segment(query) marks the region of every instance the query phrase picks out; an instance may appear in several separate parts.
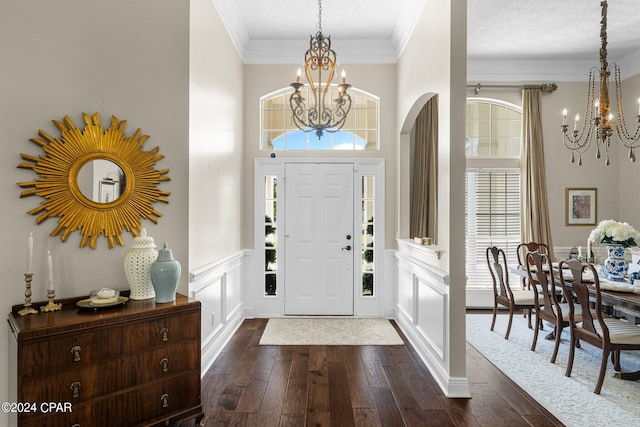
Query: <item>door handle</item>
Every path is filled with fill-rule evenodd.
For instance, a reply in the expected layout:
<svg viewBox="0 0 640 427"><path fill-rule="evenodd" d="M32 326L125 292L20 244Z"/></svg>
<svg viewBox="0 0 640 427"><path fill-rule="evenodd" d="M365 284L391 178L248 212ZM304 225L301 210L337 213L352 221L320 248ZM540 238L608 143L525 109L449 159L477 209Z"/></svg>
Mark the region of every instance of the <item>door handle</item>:
<svg viewBox="0 0 640 427"><path fill-rule="evenodd" d="M342 248L342 250L345 250L350 251L352 249L350 245L346 245L348 246Z"/></svg>

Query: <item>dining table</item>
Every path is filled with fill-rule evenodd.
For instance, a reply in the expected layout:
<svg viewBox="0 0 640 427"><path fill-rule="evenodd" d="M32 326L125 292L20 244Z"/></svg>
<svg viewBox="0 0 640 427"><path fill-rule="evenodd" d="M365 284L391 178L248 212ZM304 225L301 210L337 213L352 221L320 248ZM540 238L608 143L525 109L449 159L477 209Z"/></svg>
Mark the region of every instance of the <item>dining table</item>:
<svg viewBox="0 0 640 427"><path fill-rule="evenodd" d="M629 282L628 277L621 281L613 281L609 280L605 277L599 276L601 295L603 303L609 305L613 309L615 314L624 318L631 323L637 324L640 323L640 286L635 286ZM632 372L615 372L614 377L626 380L640 380L640 371ZM509 271L517 276L528 278L528 273L525 266L518 265L509 265ZM557 270L557 263L553 263L552 267L555 271L556 280L559 281L559 277ZM555 339L553 332L546 337L546 339ZM583 281L589 281L589 277L583 277ZM589 290L595 295L595 287ZM598 272L599 266L594 266ZM569 279L571 279L571 273L569 272Z"/></svg>

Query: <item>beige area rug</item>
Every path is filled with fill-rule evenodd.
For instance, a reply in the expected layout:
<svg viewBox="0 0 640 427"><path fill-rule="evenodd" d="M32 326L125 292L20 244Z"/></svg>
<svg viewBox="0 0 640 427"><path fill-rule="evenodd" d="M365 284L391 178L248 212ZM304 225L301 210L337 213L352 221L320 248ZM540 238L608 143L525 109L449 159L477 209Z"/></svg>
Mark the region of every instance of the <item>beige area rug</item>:
<svg viewBox="0 0 640 427"><path fill-rule="evenodd" d="M569 345L569 332L567 328L563 331L556 364L549 362L554 342L544 338L551 330L550 326L545 325L545 331L540 331L536 351L530 351L533 333L527 326L526 319L515 314L509 340L504 339L508 316L498 315L496 325L493 332L489 330L492 316L481 314L471 314L466 316L467 324L467 341L536 400L567 426L640 426L640 382L621 380L613 377L614 372L613 365L609 363L601 395L593 394L600 367L601 352L595 347L583 342L582 348L576 349L573 369L571 377L564 376L567 364ZM623 351L621 356L623 371L634 371L640 369L640 351Z"/></svg>
<svg viewBox="0 0 640 427"><path fill-rule="evenodd" d="M268 322L259 345L404 345L402 339L388 320L383 318L271 318Z"/></svg>

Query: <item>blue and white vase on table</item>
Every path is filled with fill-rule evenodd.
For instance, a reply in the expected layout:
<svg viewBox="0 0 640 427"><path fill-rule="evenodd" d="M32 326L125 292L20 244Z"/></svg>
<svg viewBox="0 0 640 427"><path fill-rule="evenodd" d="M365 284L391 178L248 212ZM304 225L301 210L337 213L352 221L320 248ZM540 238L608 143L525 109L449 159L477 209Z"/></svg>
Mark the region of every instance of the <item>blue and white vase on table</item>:
<svg viewBox="0 0 640 427"><path fill-rule="evenodd" d="M604 269L607 275L607 278L612 281L623 281L628 269L628 262L625 260L624 255L625 248L619 244L609 244L607 247L607 252L608 256L604 262Z"/></svg>

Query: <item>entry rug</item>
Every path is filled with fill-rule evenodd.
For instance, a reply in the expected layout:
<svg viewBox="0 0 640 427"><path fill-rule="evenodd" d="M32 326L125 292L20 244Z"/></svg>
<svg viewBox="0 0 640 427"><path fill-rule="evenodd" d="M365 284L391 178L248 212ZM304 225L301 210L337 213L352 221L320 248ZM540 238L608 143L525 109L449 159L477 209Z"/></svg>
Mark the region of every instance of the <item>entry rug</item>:
<svg viewBox="0 0 640 427"><path fill-rule="evenodd" d="M271 318L268 322L260 341L260 345L402 345L405 343L388 320L383 318Z"/></svg>
<svg viewBox="0 0 640 427"><path fill-rule="evenodd" d="M569 331L566 327L561 336L561 343L555 365L549 362L554 342L545 340L545 336L553 329L545 323L545 330L539 333L537 347L535 353L530 350L534 330L528 329L526 320L521 314L515 313L510 336L508 340L503 339L508 319L508 315L498 315L496 325L493 332L489 330L492 316L484 314L469 314L466 318L467 341L511 379L567 426L640 426L640 382L622 380L613 377L614 371L610 358L601 394L597 395L593 393L600 368L601 350L582 341L582 347L576 350L571 378L565 376L569 346ZM640 351L623 351L621 357L623 371L634 371L640 369Z"/></svg>

